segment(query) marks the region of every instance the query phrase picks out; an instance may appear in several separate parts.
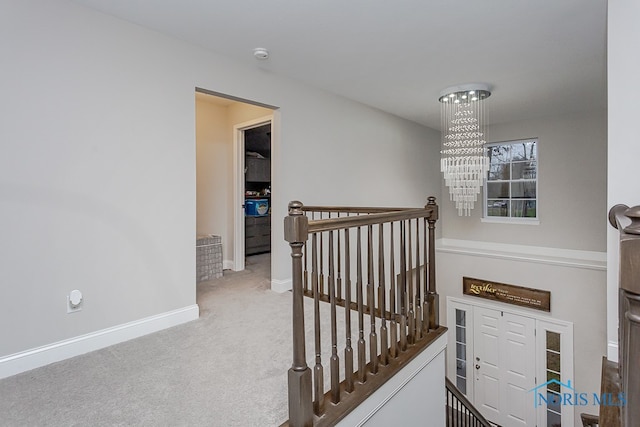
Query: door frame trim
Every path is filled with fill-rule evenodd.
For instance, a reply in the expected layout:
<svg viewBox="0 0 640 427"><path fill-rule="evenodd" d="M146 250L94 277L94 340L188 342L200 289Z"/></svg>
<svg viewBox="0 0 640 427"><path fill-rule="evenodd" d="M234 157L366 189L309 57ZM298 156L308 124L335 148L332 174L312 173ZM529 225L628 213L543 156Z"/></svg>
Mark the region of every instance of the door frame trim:
<svg viewBox="0 0 640 427"><path fill-rule="evenodd" d="M245 166L245 157L244 153L245 149L244 131L267 124L271 124L271 159L273 159L274 119L274 114L270 115L237 124L233 126L233 174L234 178L233 183L233 194L234 238L234 248L233 271L240 271L245 269L245 229L244 218L245 214L244 210L245 174L244 170Z"/></svg>

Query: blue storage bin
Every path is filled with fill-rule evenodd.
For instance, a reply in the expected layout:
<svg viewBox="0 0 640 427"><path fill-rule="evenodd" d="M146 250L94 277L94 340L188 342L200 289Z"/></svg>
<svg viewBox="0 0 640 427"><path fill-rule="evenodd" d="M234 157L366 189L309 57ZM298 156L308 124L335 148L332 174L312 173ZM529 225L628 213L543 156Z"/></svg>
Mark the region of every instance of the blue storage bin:
<svg viewBox="0 0 640 427"><path fill-rule="evenodd" d="M245 200L245 214L248 216L264 216L268 215L269 211L269 199L252 199L250 200Z"/></svg>

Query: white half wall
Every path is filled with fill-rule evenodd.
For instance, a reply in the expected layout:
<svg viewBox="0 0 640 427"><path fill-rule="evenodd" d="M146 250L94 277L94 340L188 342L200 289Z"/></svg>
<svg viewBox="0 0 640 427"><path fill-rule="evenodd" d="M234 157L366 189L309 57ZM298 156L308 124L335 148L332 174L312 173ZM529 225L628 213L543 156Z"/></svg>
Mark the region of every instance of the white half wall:
<svg viewBox="0 0 640 427"><path fill-rule="evenodd" d="M371 427L404 426L415 426L444 427L446 423L445 404L445 349L447 341L447 332L435 341L387 382L336 425L340 427L364 426Z"/></svg>
<svg viewBox="0 0 640 427"><path fill-rule="evenodd" d="M638 73L640 69L640 56L629 53L640 43L640 27L636 24L640 16L640 3L636 0L618 0L608 2L608 124L608 209L617 204L640 205L640 188L637 177L638 163L640 156L640 146L636 127L638 109L635 101L640 95L640 87L637 83ZM607 281L609 359L617 362L618 291L619 251L618 231L607 225L608 276Z"/></svg>

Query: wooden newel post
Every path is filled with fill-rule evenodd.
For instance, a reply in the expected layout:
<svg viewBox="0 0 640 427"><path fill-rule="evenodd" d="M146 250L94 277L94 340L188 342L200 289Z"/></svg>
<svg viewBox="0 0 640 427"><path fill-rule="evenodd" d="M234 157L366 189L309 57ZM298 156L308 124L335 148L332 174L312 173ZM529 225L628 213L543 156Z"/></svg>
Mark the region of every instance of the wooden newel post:
<svg viewBox="0 0 640 427"><path fill-rule="evenodd" d="M285 240L290 243L292 262L293 322L293 363L288 372L289 425L293 427L304 427L313 425L312 399L312 387L311 372L306 363L304 318L303 300L302 249L308 238L308 220L302 210L302 203L298 201L291 201L288 206L288 215L284 220L284 228Z"/></svg>
<svg viewBox="0 0 640 427"><path fill-rule="evenodd" d="M429 329L436 329L439 325L439 295L437 294L436 281L435 241L435 224L438 219L438 206L436 203L436 198L432 196L428 198L428 204L424 207L431 210L431 215L427 218L428 226L428 295L427 295L429 311Z"/></svg>
<svg viewBox="0 0 640 427"><path fill-rule="evenodd" d="M613 207L610 214L614 216L614 227L620 229L621 224L615 221L616 215L630 219L631 223L621 230L619 251L620 267L619 284L620 288L619 315L619 364L622 389L627 403L622 406L622 425L628 426L636 424L640 416L640 371L636 369L638 357L640 353L640 205L629 208L623 205Z"/></svg>

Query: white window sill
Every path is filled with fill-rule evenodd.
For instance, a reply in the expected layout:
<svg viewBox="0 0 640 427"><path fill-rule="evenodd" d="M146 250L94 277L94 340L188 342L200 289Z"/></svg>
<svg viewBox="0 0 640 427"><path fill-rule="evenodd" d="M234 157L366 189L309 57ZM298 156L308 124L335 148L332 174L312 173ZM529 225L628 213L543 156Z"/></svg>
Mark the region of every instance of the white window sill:
<svg viewBox="0 0 640 427"><path fill-rule="evenodd" d="M506 217L482 217L480 222L487 223L509 224L526 225L539 225L540 223L539 219L514 218Z"/></svg>

